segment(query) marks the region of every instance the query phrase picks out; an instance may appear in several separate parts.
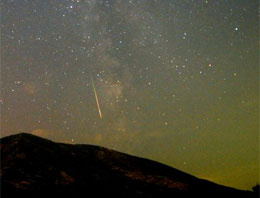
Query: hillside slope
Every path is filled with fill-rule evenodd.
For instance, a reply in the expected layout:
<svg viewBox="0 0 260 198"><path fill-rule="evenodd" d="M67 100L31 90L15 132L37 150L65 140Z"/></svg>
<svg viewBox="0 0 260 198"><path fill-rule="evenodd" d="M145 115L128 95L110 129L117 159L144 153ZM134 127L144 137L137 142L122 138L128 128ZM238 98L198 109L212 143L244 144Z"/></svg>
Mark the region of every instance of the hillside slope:
<svg viewBox="0 0 260 198"><path fill-rule="evenodd" d="M215 184L211 182L197 178L173 168L153 161L132 156L97 146L87 145L73 145L57 143L30 134L22 133L1 139L1 186L2 198L13 197L138 197L192 197L196 196L203 197L250 197L254 195L251 192L243 191Z"/></svg>

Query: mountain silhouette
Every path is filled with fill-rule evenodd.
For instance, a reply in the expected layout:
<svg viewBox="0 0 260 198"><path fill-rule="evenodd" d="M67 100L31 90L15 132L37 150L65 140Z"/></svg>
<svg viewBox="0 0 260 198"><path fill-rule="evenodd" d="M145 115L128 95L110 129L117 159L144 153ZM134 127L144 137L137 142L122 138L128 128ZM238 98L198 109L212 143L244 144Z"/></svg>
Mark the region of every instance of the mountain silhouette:
<svg viewBox="0 0 260 198"><path fill-rule="evenodd" d="M253 193L249 191L244 191L216 184L206 180L200 179L173 168L154 161L136 157L97 146L89 145L73 145L53 142L30 134L22 133L2 138L0 146L1 150L1 198L20 197L18 198L29 197L76 197L134 197L132 198L174 197L254 197Z"/></svg>

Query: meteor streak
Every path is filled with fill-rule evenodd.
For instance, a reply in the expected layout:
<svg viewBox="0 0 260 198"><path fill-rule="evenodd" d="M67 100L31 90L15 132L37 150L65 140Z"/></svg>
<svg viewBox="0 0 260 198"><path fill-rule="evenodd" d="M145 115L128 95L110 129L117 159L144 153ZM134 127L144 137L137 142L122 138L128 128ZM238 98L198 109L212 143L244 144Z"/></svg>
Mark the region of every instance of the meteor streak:
<svg viewBox="0 0 260 198"><path fill-rule="evenodd" d="M102 118L102 114L101 109L99 103L98 97L95 86L94 82L93 77L91 77L92 85L94 92L96 101L99 114L100 118L101 120Z"/></svg>

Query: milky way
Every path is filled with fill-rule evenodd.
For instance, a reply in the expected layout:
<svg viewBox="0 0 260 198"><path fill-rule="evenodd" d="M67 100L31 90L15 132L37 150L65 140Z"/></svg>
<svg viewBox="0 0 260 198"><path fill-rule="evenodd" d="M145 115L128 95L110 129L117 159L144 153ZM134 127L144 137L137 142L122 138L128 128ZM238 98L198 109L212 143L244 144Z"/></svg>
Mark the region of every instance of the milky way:
<svg viewBox="0 0 260 198"><path fill-rule="evenodd" d="M99 145L127 153L159 161L199 177L206 178L219 183L243 189L249 189L259 181L259 107L259 72L258 65L259 46L258 0L126 0L8 0L1 0L1 137L23 131L28 132L61 142ZM92 82L95 82L96 91L93 90ZM98 113L101 107L102 114Z"/></svg>

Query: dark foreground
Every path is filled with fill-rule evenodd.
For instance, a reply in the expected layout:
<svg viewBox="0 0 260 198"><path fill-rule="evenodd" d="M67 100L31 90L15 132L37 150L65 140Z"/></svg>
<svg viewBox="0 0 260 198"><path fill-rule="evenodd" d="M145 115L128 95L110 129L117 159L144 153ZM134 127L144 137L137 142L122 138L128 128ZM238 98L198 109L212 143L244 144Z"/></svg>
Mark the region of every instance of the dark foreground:
<svg viewBox="0 0 260 198"><path fill-rule="evenodd" d="M57 143L25 133L20 134L7 137L1 139L1 198L8 198L15 197L24 198L35 197L39 198L44 197L50 198L55 197L64 198L71 197L75 198L80 197L95 197L150 198L157 197L161 198L174 197L233 197L258 197L258 195L248 191L243 191L215 184L206 180L199 179L176 169L170 167L153 161L132 156L96 146L86 145L73 145Z"/></svg>

